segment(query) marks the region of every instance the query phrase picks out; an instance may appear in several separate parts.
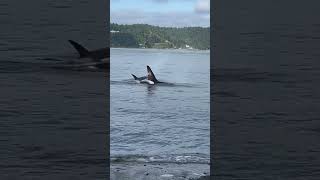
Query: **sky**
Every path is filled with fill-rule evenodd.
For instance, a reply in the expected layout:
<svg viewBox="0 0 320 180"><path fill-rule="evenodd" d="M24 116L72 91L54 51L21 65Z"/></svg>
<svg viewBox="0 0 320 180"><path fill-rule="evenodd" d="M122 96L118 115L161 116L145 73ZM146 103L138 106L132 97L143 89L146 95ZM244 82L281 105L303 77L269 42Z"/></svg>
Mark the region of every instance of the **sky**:
<svg viewBox="0 0 320 180"><path fill-rule="evenodd" d="M126 24L147 24L168 27L192 27L196 26L205 27L210 27L210 0L111 0L111 4L110 8L111 12L111 23Z"/></svg>

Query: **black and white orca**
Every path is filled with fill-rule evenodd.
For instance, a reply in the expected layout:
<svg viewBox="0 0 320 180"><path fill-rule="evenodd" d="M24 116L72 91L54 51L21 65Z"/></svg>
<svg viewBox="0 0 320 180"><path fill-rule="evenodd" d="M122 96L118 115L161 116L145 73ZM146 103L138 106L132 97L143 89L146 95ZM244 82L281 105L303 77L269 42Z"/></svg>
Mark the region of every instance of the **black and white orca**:
<svg viewBox="0 0 320 180"><path fill-rule="evenodd" d="M131 74L136 82L140 83L144 83L152 85L159 83L163 83L159 81L158 81L154 74L149 66L147 66L147 76L139 77L138 77L133 74Z"/></svg>
<svg viewBox="0 0 320 180"><path fill-rule="evenodd" d="M69 40L69 43L76 49L79 54L79 59L87 58L91 61L85 62L80 62L76 64L72 64L73 67L75 68L79 68L84 67L102 69L106 69L110 67L110 48L108 47L90 51L78 43L72 40Z"/></svg>

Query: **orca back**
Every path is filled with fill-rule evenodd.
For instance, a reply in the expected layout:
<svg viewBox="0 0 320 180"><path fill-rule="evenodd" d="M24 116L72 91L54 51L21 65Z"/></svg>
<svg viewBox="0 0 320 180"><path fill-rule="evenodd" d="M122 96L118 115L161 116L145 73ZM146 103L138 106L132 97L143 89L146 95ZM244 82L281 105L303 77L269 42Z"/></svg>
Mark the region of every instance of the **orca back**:
<svg viewBox="0 0 320 180"><path fill-rule="evenodd" d="M96 59L99 59L110 58L110 48L108 47L106 48L104 48L96 50L90 52L90 56L91 56Z"/></svg>

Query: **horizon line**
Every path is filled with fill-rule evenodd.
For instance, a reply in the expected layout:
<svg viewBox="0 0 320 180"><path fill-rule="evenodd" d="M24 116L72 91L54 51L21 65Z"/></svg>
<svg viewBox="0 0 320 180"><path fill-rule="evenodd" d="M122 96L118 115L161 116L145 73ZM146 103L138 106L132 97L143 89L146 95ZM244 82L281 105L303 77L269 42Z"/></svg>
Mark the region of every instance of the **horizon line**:
<svg viewBox="0 0 320 180"><path fill-rule="evenodd" d="M162 26L150 24L144 23L133 23L131 24L127 23L129 24L124 24L120 23L110 22L110 24L125 25L148 25L156 27L172 28L188 28L192 27L203 28L210 28L210 24L209 26Z"/></svg>

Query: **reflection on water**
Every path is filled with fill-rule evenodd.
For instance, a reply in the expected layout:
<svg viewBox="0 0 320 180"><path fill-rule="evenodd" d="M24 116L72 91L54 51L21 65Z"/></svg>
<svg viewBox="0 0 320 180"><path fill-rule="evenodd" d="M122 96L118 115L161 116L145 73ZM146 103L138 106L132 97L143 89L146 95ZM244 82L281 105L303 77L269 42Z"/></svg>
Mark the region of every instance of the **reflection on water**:
<svg viewBox="0 0 320 180"><path fill-rule="evenodd" d="M147 88L148 95L153 95L157 89L157 86L155 85L148 85Z"/></svg>

